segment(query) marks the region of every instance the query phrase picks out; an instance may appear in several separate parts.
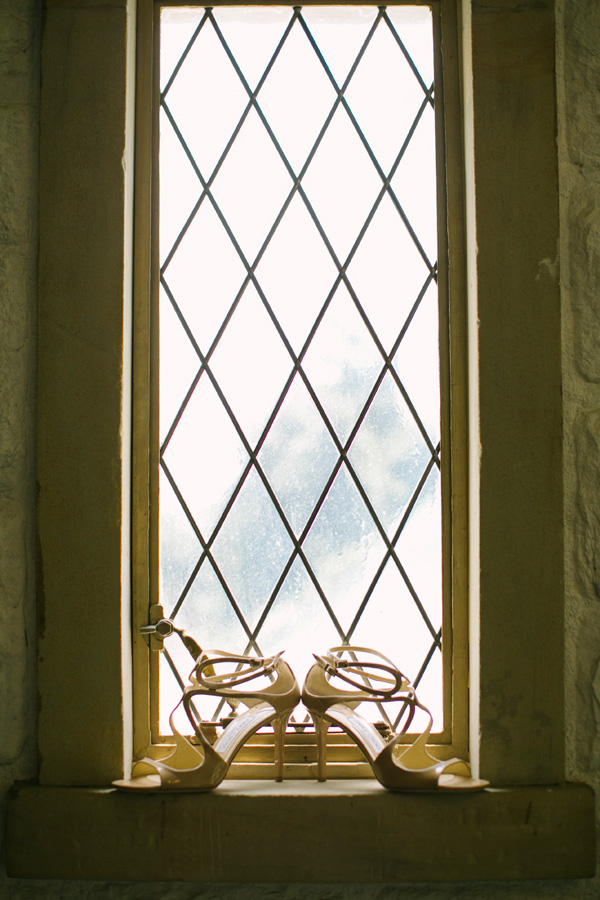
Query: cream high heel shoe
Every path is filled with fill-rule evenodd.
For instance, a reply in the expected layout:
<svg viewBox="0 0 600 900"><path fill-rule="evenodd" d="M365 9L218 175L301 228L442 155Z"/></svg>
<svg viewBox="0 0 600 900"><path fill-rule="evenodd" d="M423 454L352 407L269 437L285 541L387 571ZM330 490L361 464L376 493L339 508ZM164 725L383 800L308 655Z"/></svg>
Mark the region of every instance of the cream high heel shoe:
<svg viewBox="0 0 600 900"><path fill-rule="evenodd" d="M331 723L340 726L356 742L369 762L377 779L386 789L398 791L478 791L488 786L489 782L472 777L468 763L457 758L442 761L431 755L426 746L433 721L431 714L417 699L412 685L391 661L377 651L362 647L341 646L331 648L325 656L315 656L316 662L308 672L302 693L302 701L313 717L317 735L318 759L317 778L321 781L326 780L326 761L327 731ZM390 702L403 703L407 713L402 731L386 740L367 719L354 711L361 702ZM402 736L407 733L418 708L430 717L425 731L410 745L402 744ZM351 686L355 690L346 690L331 683L334 678Z"/></svg>
<svg viewBox="0 0 600 900"><path fill-rule="evenodd" d="M214 651L203 651L197 660L182 698L172 712L169 720L175 741L175 750L163 760L146 758L134 763L131 778L112 782L117 789L131 791L208 791L218 786L224 778L235 755L249 737L261 727L273 721L275 736L275 780L283 780L283 747L286 725L291 713L299 701L300 691L292 670L279 654L268 658L257 658ZM247 707L246 711L234 717L214 743L210 742L192 705L195 696L225 697L236 708L241 702ZM174 715L182 703L199 743L198 747L179 733L174 723ZM253 690L241 687L262 676L274 677L275 681L261 689ZM224 665L229 667L222 674L218 670Z"/></svg>

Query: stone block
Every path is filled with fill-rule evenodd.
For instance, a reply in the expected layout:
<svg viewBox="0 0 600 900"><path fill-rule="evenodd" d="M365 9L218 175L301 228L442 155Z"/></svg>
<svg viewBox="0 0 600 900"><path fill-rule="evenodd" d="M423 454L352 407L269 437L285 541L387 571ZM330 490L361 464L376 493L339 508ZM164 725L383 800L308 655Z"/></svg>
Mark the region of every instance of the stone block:
<svg viewBox="0 0 600 900"><path fill-rule="evenodd" d="M25 707L27 672L26 634L24 624L24 608L27 590L27 560L26 549L28 534L27 513L22 499L8 503L2 497L0 517L0 593L2 600L0 607L0 632L2 639L0 646L0 724L0 766L13 763L18 759L24 745L28 718Z"/></svg>
<svg viewBox="0 0 600 900"><path fill-rule="evenodd" d="M21 353L28 341L34 337L35 320L34 316L35 302L37 290L35 276L36 243L32 240L29 244L0 252L0 295L2 299L0 306L0 368L3 355L9 355L8 366L13 367L16 361L11 357L16 353ZM4 387L0 383L0 398Z"/></svg>
<svg viewBox="0 0 600 900"><path fill-rule="evenodd" d="M572 622L569 615L567 628L570 671L567 693L573 700L567 704L567 730L569 735L570 751L570 763L573 770L581 774L590 774L600 771L600 609L587 605L578 610L573 609Z"/></svg>
<svg viewBox="0 0 600 900"><path fill-rule="evenodd" d="M600 507L598 503L600 492L600 409L581 413L574 422L575 442L576 490L575 550L578 587L585 598L600 599Z"/></svg>
<svg viewBox="0 0 600 900"><path fill-rule="evenodd" d="M37 124L29 106L15 106L0 109L0 155L3 161L0 171L0 245L12 245L26 243L36 231L35 209L33 204L34 190L37 178Z"/></svg>
<svg viewBox="0 0 600 900"><path fill-rule="evenodd" d="M565 0L564 17L565 51L564 63L566 100L567 142L570 160L577 165L598 165L600 161L600 57L598 53L598 36L600 32L600 4L578 0Z"/></svg>
<svg viewBox="0 0 600 900"><path fill-rule="evenodd" d="M39 93L39 67L38 63L40 20L37 0L0 0L0 105L29 104L37 108Z"/></svg>
<svg viewBox="0 0 600 900"><path fill-rule="evenodd" d="M569 283L573 318L575 363L578 371L587 381L600 382L600 356L598 350L600 340L600 180L580 179L580 183L572 189L569 204Z"/></svg>

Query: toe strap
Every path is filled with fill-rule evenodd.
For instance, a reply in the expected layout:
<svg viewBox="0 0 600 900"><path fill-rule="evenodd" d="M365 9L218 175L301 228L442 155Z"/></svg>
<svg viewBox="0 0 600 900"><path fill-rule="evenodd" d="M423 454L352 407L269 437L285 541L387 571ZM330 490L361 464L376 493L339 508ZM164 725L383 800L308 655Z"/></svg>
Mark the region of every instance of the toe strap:
<svg viewBox="0 0 600 900"><path fill-rule="evenodd" d="M437 768L438 774L457 775L471 778L471 771L468 763L458 758L454 758L442 762Z"/></svg>

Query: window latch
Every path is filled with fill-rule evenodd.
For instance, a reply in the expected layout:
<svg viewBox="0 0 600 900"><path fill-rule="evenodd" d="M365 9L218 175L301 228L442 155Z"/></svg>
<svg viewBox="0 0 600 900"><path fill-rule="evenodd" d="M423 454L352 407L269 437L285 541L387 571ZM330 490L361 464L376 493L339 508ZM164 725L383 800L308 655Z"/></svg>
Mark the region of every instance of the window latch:
<svg viewBox="0 0 600 900"><path fill-rule="evenodd" d="M149 610L149 623L138 628L140 633L149 636L151 650L158 652L163 649L163 643L165 638L173 634L175 630L173 622L165 617L163 609L160 604L152 604Z"/></svg>
<svg viewBox="0 0 600 900"><path fill-rule="evenodd" d="M163 649L164 639L175 633L179 635L182 642L195 663L202 655L202 649L196 640L176 625L169 619L165 617L162 605L158 604L152 604L149 610L149 623L140 627L139 632L149 637L150 649L159 652ZM209 666L206 671L214 675L213 666Z"/></svg>

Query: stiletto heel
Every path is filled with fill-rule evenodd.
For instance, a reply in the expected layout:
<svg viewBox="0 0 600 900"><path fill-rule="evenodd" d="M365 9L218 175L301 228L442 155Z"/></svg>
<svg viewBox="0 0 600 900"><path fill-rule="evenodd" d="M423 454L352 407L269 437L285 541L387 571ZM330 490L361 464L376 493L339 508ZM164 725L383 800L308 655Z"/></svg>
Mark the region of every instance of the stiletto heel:
<svg viewBox="0 0 600 900"><path fill-rule="evenodd" d="M318 759L317 780L326 780L326 734L330 723L340 726L358 745L373 769L373 773L384 787L397 791L478 791L488 786L489 782L472 777L468 764L461 759L440 760L431 755L426 746L433 722L432 714L417 699L413 686L391 661L377 651L362 647L341 646L330 649L325 656L315 656L316 661L307 674L302 693L302 701L312 716L317 734ZM394 702L403 704L405 720L401 731L385 739L369 721L354 710L362 702ZM403 737L408 731L417 710L424 712L429 720L426 729L410 744L402 743ZM332 684L331 680L336 678L350 686L352 690Z"/></svg>
<svg viewBox="0 0 600 900"><path fill-rule="evenodd" d="M273 721L274 737L274 753L275 781L279 782L283 781L284 767L285 735L290 713L287 713Z"/></svg>
<svg viewBox="0 0 600 900"><path fill-rule="evenodd" d="M202 651L197 661L181 699L171 714L169 722L175 741L175 750L163 760L145 758L134 763L131 778L112 782L120 790L164 791L208 791L218 786L224 778L235 756L246 740L260 728L273 722L275 734L275 779L281 781L283 774L284 734L288 719L299 700L300 692L292 670L279 654L268 658L257 658L214 651ZM248 708L235 716L213 744L205 733L202 722L192 704L197 696L224 697L233 708L242 703ZM196 745L178 731L174 723L175 712L182 704L198 741ZM275 679L266 687L252 691L243 686L261 676ZM228 667L224 673L218 674L223 665Z"/></svg>
<svg viewBox="0 0 600 900"><path fill-rule="evenodd" d="M327 779L326 768L327 746L327 735L329 727L329 723L324 717L314 714L313 717L317 740L317 780L324 783Z"/></svg>

